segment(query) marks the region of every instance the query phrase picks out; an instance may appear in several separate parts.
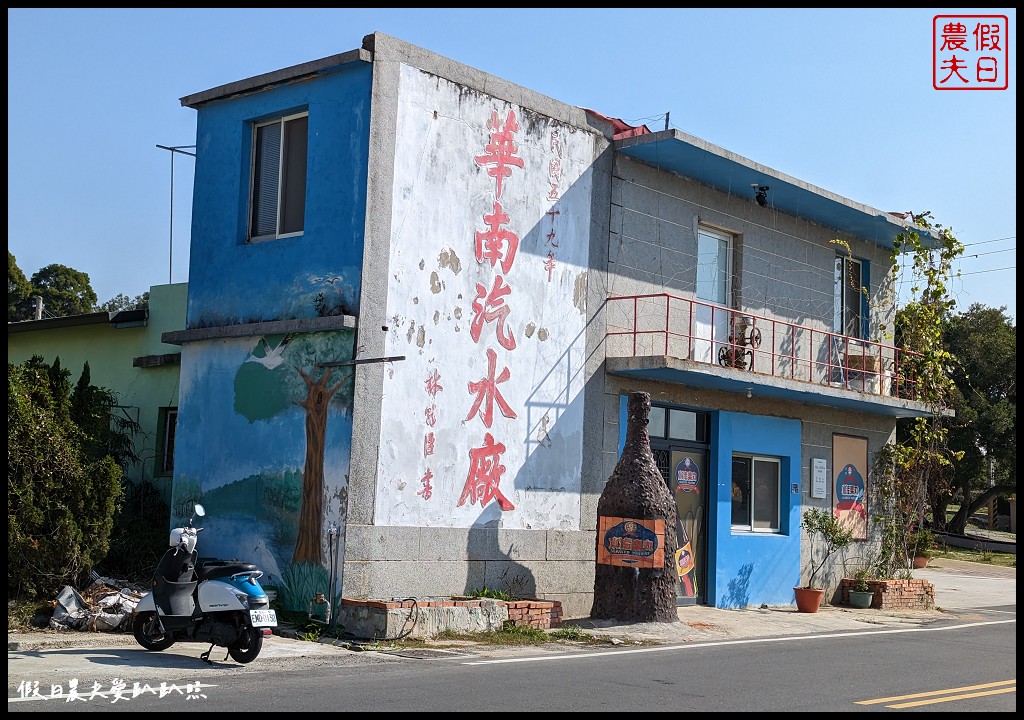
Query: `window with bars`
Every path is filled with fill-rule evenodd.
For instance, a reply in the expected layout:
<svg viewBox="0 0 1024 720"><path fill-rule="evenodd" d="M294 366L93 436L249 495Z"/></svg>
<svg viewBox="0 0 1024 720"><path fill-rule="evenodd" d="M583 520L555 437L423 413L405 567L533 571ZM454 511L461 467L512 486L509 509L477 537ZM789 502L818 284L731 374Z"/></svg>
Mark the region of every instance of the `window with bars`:
<svg viewBox="0 0 1024 720"><path fill-rule="evenodd" d="M304 229L308 134L308 113L300 113L254 125L250 191L250 205L248 239L253 242L300 234Z"/></svg>
<svg viewBox="0 0 1024 720"><path fill-rule="evenodd" d="M159 456L159 475L173 475L174 463L174 453L176 425L178 409L169 407L160 409L161 446Z"/></svg>

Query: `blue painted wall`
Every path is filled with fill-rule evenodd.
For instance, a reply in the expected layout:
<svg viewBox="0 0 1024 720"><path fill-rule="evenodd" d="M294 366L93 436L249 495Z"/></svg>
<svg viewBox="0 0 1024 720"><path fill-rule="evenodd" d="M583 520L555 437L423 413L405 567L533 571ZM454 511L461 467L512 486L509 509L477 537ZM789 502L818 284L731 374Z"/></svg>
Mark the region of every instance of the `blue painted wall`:
<svg viewBox="0 0 1024 720"><path fill-rule="evenodd" d="M328 592L333 560L340 593L339 554L327 544L326 530L333 524L344 530L351 448L353 373L351 367L324 369L316 366L324 357L343 362L354 357L355 330L230 339L188 344L182 358L172 506L171 528L186 522L196 502L201 502L207 511L198 547L199 557L233 559L255 563L265 574L264 584L274 586L286 610L306 610L315 592Z"/></svg>
<svg viewBox="0 0 1024 720"><path fill-rule="evenodd" d="M371 64L354 61L314 79L240 97L212 102L197 109L197 152L193 200L187 321L190 328L285 319L306 319L328 314L358 315L365 218L371 96ZM287 114L308 110L308 160L304 234L296 237L246 244L252 123ZM317 295L325 294L318 310Z"/></svg>
<svg viewBox="0 0 1024 720"><path fill-rule="evenodd" d="M739 607L767 605L790 605L794 603L793 587L800 583L800 516L801 422L796 420L717 411L712 417L712 437L710 477L714 479L708 524L709 556L710 560L707 603L716 607ZM780 508L781 532L777 534L742 532L733 532L731 528L731 473L733 453L753 453L780 459L781 487Z"/></svg>

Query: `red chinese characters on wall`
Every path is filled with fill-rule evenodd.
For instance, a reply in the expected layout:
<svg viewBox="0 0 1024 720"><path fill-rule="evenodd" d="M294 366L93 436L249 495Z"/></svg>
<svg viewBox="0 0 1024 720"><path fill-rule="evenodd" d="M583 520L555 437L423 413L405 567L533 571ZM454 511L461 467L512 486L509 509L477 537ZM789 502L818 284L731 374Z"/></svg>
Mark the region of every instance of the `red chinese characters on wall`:
<svg viewBox="0 0 1024 720"><path fill-rule="evenodd" d="M435 367L424 382L426 392L430 397L431 404L425 408L425 424L429 428L423 438L423 454L425 459L433 455L435 448L435 435L432 429L436 424L436 396L443 390L440 374ZM420 479L421 487L417 492L424 500L430 500L433 492L432 480L434 476L432 470L428 465L424 474Z"/></svg>
<svg viewBox="0 0 1024 720"><path fill-rule="evenodd" d="M478 264L488 266L496 272L490 286L479 281L476 285L476 296L472 303L470 335L474 343L481 344L485 324L494 326L494 339L501 348L509 352L516 350L516 341L508 320L513 307L507 303L514 289L507 279L513 269L519 245L519 236L509 228L511 219L500 201L508 179L516 168L524 169L524 160L518 154L515 136L519 129L515 111L510 109L503 120L494 109L487 124L489 139L482 153L473 159L495 182L494 201L482 217L484 230L475 231L474 252ZM518 416L502 395L499 385L508 381L512 375L510 368L502 362L502 369L498 371L498 353L491 347L486 347L487 375L479 380L468 382L468 392L472 399L466 422L479 419L488 431L484 433L482 445L469 449L469 467L464 487L457 505L480 503L483 508L494 499L503 511L515 510L514 506L501 491L500 484L506 468L501 461L507 445L496 440L490 431L495 419L494 407L507 419L514 419Z"/></svg>
<svg viewBox="0 0 1024 720"><path fill-rule="evenodd" d="M515 419L517 415L505 400L497 386L510 378L510 371L506 366L496 378L495 376L497 356L493 349L488 348L486 352L488 360L488 375L479 381L469 383L469 392L477 394L466 420L470 420L475 415L479 413L486 428L490 428L493 420L493 407L496 402L501 413L505 418Z"/></svg>
<svg viewBox="0 0 1024 720"><path fill-rule="evenodd" d="M559 201L560 195L560 183L562 175L562 145L560 131L556 128L551 132L549 147L554 156L548 162L548 178L549 190L546 199L553 202ZM559 246L555 229L555 219L560 214L559 210L552 209L546 213L546 217L550 219L550 228L545 236L546 250L546 255L543 266L547 274L548 283L552 282L556 261L557 250Z"/></svg>
<svg viewBox="0 0 1024 720"><path fill-rule="evenodd" d="M500 261L502 272L507 274L510 270L518 248L519 238L513 233L503 227L509 223L509 216L503 212L500 202L495 202L493 206L494 212L483 218L489 229L483 232L477 232L475 254L478 264L488 260L492 268Z"/></svg>
<svg viewBox="0 0 1024 720"><path fill-rule="evenodd" d="M560 210L551 210L546 213L551 223L551 227L547 234L545 239L547 248L546 258L544 262L544 268L547 272L549 284L552 280L553 274L556 264L556 253L558 246L554 224L555 217L560 214Z"/></svg>
<svg viewBox="0 0 1024 720"><path fill-rule="evenodd" d="M522 158L516 156L518 149L514 142L514 134L519 128L514 110L510 110L503 125L497 110L493 110L488 126L490 133L490 142L486 144L484 154L475 158L476 164L487 168L487 174L496 180L495 200L500 199L503 191L503 180L511 175L513 167L524 168L524 162Z"/></svg>
<svg viewBox="0 0 1024 720"><path fill-rule="evenodd" d="M555 156L549 162L548 175L549 191L546 199L553 201L557 201L560 196L560 189L559 184L561 179L562 171L561 165L562 159L562 147L560 130L556 128L552 132L550 138L550 149Z"/></svg>
<svg viewBox="0 0 1024 720"><path fill-rule="evenodd" d="M473 314L470 326L470 334L474 341L479 343L484 323L496 323L496 333L499 344L507 350L514 350L516 346L516 341L510 330L506 328L505 323L511 309L504 301L504 297L510 294L512 290L504 281L504 277L497 275L492 286L489 291L484 284L477 283L476 288L477 295L472 304Z"/></svg>
<svg viewBox="0 0 1024 720"><path fill-rule="evenodd" d="M484 445L470 450L470 468L468 477L458 504L461 507L468 499L471 504L479 502L482 508L496 498L500 508L504 511L514 510L514 505L501 493L500 486L501 477L506 468L501 464L501 456L507 448L503 443L496 443L490 432L484 434Z"/></svg>

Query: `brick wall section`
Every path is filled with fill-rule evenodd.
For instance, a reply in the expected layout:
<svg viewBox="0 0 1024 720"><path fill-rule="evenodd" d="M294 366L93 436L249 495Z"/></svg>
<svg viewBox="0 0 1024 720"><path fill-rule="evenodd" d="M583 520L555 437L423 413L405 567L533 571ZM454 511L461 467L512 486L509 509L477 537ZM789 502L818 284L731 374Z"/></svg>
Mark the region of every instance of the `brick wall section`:
<svg viewBox="0 0 1024 720"><path fill-rule="evenodd" d="M562 620L562 606L560 601L526 600L508 602L500 601L508 607L509 619L517 626L529 626L540 629L549 629L558 627ZM341 604L350 606L373 608L383 610L408 609L417 604L420 608L441 607L481 607L483 601L479 599L411 600L392 600L388 601L343 599Z"/></svg>
<svg viewBox="0 0 1024 720"><path fill-rule="evenodd" d="M935 609L935 593L934 586L926 580L918 579L868 580L869 588L875 592L871 607L890 610L928 610ZM841 582L841 599L844 604L849 604L849 590L856 580L849 578L844 578Z"/></svg>
<svg viewBox="0 0 1024 720"><path fill-rule="evenodd" d="M517 626L528 626L540 629L550 629L561 625L562 613L561 602L555 601L522 600L507 603L510 621Z"/></svg>

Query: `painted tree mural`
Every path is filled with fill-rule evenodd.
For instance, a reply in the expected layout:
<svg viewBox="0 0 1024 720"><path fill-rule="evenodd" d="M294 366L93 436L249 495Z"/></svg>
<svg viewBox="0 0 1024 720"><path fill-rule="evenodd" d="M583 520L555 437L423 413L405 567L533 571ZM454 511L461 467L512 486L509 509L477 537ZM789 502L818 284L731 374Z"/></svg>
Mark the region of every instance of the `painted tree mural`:
<svg viewBox="0 0 1024 720"><path fill-rule="evenodd" d="M308 562L322 563L321 540L323 536L324 486L324 465L325 437L328 407L332 399L348 381L342 380L332 384L333 370L326 370L317 380L296 368L306 385L306 395L304 399L295 403L305 410L305 427L306 449L303 473L299 534L292 559L293 563Z"/></svg>
<svg viewBox="0 0 1024 720"><path fill-rule="evenodd" d="M351 411L353 386L352 367L321 367L323 363L347 362L353 358L354 331L342 331L304 334L270 335L261 337L235 375L234 410L252 422L268 419L297 407L303 410L305 429L305 446L297 539L286 581L290 579L291 593L300 607L322 580L324 556L324 522L326 514L325 441L330 409L348 415Z"/></svg>

